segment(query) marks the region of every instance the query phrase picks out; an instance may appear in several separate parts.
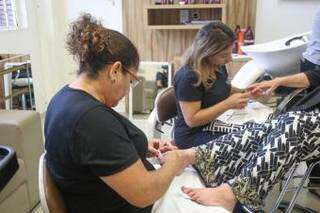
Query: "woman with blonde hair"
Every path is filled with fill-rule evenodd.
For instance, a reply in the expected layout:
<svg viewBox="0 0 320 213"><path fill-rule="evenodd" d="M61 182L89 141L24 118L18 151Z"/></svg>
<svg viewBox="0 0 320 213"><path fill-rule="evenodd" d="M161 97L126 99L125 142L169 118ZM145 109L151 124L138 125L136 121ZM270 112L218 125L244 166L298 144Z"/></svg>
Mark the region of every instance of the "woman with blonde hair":
<svg viewBox="0 0 320 213"><path fill-rule="evenodd" d="M225 65L231 61L231 57L232 47L235 40L235 36L232 30L222 22L214 21L203 26L198 32L192 44L185 53L182 60L182 66L177 72L174 79L175 94L177 101L178 116L175 122L174 135L175 142L179 148L187 148L206 143L222 134L213 134L207 131L202 130L217 118L221 114L230 109L240 109L246 107L250 93L240 93L240 91L232 88L228 82L228 76Z"/></svg>

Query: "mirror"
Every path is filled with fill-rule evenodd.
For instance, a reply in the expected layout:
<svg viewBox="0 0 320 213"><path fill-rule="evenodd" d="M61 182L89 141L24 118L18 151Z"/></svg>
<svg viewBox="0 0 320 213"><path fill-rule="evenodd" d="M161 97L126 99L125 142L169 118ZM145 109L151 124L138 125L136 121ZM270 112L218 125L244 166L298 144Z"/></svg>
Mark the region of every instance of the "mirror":
<svg viewBox="0 0 320 213"><path fill-rule="evenodd" d="M146 119L150 113L153 109L155 99L158 93L164 88L171 84L171 64L167 62L155 62L141 61L139 68L138 76L141 81L132 91L132 99L131 103L132 109L133 119Z"/></svg>

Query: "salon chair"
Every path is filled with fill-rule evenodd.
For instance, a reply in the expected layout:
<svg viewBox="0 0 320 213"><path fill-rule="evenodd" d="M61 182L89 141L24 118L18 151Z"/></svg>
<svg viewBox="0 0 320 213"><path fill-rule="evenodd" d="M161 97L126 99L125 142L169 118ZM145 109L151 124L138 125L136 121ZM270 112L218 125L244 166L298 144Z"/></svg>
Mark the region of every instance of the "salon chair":
<svg viewBox="0 0 320 213"><path fill-rule="evenodd" d="M0 110L0 145L12 148L15 152L18 160L19 167L17 171L13 176L5 187L0 191L0 213L21 213L30 212L39 204L38 179L38 168L39 158L43 150L43 140L40 114L34 111L14 110ZM0 176L2 176L2 172L0 172Z"/></svg>
<svg viewBox="0 0 320 213"><path fill-rule="evenodd" d="M260 76L266 73L272 77L289 75L297 73L299 70L299 62L302 54L305 50L310 37L310 32L299 34L300 35L291 36L281 39L261 44L241 47L242 49L247 55L253 59L242 68L231 82L233 86L244 89L255 81ZM319 88L309 91L309 89L298 89L289 94L282 93L281 96L286 96L277 108L273 116L280 114L289 110L302 110L307 108L311 105L316 104L316 100L320 100L320 92L318 93ZM283 189L282 189L278 199L271 212L275 212L279 207L286 212L291 212L294 208L299 209L305 212L316 212L311 209L295 205L298 195L303 187L305 180L313 177L309 177L311 169L320 162L315 162L310 165L304 175L301 176L302 179L297 187L296 187L293 198L289 203L281 202L285 193L288 189L288 185L291 180L296 177L295 172L298 165L294 165L291 169L285 181Z"/></svg>
<svg viewBox="0 0 320 213"><path fill-rule="evenodd" d="M14 175L18 169L19 167L18 161L17 158L15 151L11 148L5 146L1 146L0 144L0 192L4 188Z"/></svg>
<svg viewBox="0 0 320 213"><path fill-rule="evenodd" d="M174 119L177 114L176 104L176 100L173 86L164 89L160 92L158 94L155 99L154 106L154 108L149 116L146 128L146 133L149 138L161 138L161 134L163 134L164 133L163 128L164 125L169 125L170 127L170 135L172 140L173 138L173 129Z"/></svg>
<svg viewBox="0 0 320 213"><path fill-rule="evenodd" d="M62 197L52 178L50 173L46 166L45 155L45 153L43 153L40 158L39 165L39 174L38 178L39 184L39 189L40 201L42 209L44 213L67 213L66 208Z"/></svg>
<svg viewBox="0 0 320 213"><path fill-rule="evenodd" d="M298 196L302 189L320 189L320 187L303 186L307 179L319 179L320 177L311 177L310 174L312 170L315 166L320 164L320 159L316 159L309 165L304 173L300 175L296 175L296 173L299 163L294 164L290 170L287 175L280 183L280 193L278 198L271 211L272 212L276 212L277 209L282 211L288 213L292 212L293 210L297 210L308 213L315 213L319 212L320 208L316 210L296 204ZM299 110L308 109L319 105L320 95L320 87L312 89L308 89L300 88L295 90L285 98L279 105L273 116L289 111L294 110ZM294 191L293 197L290 202L282 201L285 193L289 191ZM297 179L299 178L301 179L296 187L289 188L289 184L293 179Z"/></svg>

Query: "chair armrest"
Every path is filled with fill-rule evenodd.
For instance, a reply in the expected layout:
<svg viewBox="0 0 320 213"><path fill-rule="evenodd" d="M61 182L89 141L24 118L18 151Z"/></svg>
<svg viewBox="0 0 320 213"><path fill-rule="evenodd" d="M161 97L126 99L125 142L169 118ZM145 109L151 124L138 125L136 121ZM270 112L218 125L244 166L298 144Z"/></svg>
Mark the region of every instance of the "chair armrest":
<svg viewBox="0 0 320 213"><path fill-rule="evenodd" d="M28 180L27 183L28 191L30 198L31 206L33 206L39 201L39 197L37 179L38 168L39 158L44 149L40 114L34 111L22 110L0 110L0 126L1 144L7 146L12 147L16 151L17 157L22 159L24 161Z"/></svg>
<svg viewBox="0 0 320 213"><path fill-rule="evenodd" d="M2 146L0 144L0 192L4 187L10 180L18 169L19 167L15 151L12 149L8 147Z"/></svg>

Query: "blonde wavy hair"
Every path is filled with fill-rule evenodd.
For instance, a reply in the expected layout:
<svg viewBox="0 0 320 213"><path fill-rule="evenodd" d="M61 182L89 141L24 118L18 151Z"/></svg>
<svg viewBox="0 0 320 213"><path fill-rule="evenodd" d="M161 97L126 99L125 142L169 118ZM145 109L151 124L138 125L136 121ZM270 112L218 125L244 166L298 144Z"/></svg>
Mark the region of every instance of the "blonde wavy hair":
<svg viewBox="0 0 320 213"><path fill-rule="evenodd" d="M216 72L219 67L211 63L208 58L209 56L213 56L231 46L236 39L235 35L231 29L226 25L219 21L214 21L207 24L200 29L196 35L191 46L187 50L184 54L182 58L182 65L189 65L192 69L198 76L198 80L194 86L198 86L202 83L205 88L210 88L216 79Z"/></svg>

